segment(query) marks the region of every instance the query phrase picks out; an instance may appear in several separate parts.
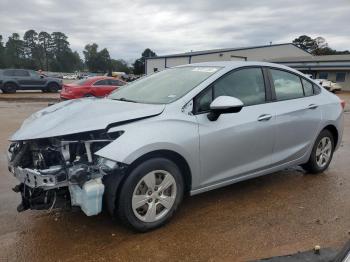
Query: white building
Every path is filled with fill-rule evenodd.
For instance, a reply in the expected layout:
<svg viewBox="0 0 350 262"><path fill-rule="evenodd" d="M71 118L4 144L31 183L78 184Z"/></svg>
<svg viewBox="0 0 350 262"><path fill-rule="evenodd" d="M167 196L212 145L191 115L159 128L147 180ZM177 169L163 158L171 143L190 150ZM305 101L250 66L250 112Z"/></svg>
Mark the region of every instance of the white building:
<svg viewBox="0 0 350 262"><path fill-rule="evenodd" d="M259 46L242 48L235 48L219 49L184 53L146 58L145 71L147 75L167 68L185 64L213 61L230 61L235 60L258 61L268 61L285 57L312 57L311 54L290 43L282 44Z"/></svg>

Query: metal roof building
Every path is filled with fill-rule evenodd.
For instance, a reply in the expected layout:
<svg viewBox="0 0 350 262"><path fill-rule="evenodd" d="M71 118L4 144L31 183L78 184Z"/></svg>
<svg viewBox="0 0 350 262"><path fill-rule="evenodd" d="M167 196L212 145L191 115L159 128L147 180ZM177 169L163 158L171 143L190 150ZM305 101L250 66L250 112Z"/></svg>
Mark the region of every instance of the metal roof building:
<svg viewBox="0 0 350 262"><path fill-rule="evenodd" d="M312 74L313 78L326 79L330 80L339 84L342 86L343 90L350 90L350 57L349 53L344 55L330 55L320 56L298 57L288 57L273 59L270 60L270 62L277 63L289 66L302 72L308 74Z"/></svg>
<svg viewBox="0 0 350 262"><path fill-rule="evenodd" d="M155 72L163 70L170 67L181 65L201 62L218 61L232 61L236 60L253 61L267 61L286 65L313 76L313 78L317 78L328 79L341 85L344 90L350 90L350 55L338 55L314 56L293 44L292 43L259 46L235 48L231 48L208 50L191 52L146 58L145 70L146 74L151 74Z"/></svg>
<svg viewBox="0 0 350 262"><path fill-rule="evenodd" d="M190 52L154 57L146 59L145 70L146 74L150 74L171 67L186 64L213 61L230 61L234 60L259 61L266 61L283 57L299 57L312 56L311 54L290 43L282 44L258 46L249 47L231 48L209 50Z"/></svg>

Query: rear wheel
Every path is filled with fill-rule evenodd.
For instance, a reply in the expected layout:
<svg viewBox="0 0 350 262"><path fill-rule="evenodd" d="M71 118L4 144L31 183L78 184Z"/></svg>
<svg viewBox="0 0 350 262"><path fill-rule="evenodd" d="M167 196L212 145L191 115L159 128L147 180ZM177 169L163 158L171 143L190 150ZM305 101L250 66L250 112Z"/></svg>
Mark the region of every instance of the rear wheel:
<svg viewBox="0 0 350 262"><path fill-rule="evenodd" d="M12 83L6 83L2 89L3 93L16 93L17 88L16 84Z"/></svg>
<svg viewBox="0 0 350 262"><path fill-rule="evenodd" d="M50 83L45 90L46 90L51 93L57 93L59 90L59 85L56 83Z"/></svg>
<svg viewBox="0 0 350 262"><path fill-rule="evenodd" d="M88 93L89 94L85 94L84 97L93 97L93 95Z"/></svg>
<svg viewBox="0 0 350 262"><path fill-rule="evenodd" d="M308 162L302 166L307 172L315 174L320 173L327 169L332 159L333 154L334 150L334 140L333 136L331 132L327 130L323 130L320 134L316 140L311 153L310 158Z"/></svg>
<svg viewBox="0 0 350 262"><path fill-rule="evenodd" d="M174 214L182 200L184 191L184 184L182 176L179 169L176 164L169 160L164 158L154 158L146 161L137 166L127 177L125 182L122 186L118 200L118 214L121 220L127 225L141 232L145 232L159 227L165 224Z"/></svg>

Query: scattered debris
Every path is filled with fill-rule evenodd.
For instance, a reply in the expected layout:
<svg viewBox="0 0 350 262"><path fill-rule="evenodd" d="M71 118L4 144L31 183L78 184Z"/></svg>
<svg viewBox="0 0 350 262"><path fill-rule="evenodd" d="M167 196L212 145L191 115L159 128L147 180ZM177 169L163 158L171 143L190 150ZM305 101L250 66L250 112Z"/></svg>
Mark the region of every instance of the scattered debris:
<svg viewBox="0 0 350 262"><path fill-rule="evenodd" d="M317 244L314 248L314 253L316 254L320 254L320 249L322 248L318 245Z"/></svg>

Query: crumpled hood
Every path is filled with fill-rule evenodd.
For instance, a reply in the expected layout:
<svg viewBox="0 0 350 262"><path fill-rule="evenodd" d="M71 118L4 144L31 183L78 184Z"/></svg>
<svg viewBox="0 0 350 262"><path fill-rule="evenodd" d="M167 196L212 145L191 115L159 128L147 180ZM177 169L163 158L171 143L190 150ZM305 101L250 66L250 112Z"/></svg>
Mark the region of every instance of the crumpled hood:
<svg viewBox="0 0 350 262"><path fill-rule="evenodd" d="M53 105L36 112L23 122L21 128L14 133L10 139L12 141L27 140L52 137L97 130L105 129L110 124L116 124L119 122L158 115L164 110L166 105L144 104L105 99L85 98L81 99L70 100Z"/></svg>

